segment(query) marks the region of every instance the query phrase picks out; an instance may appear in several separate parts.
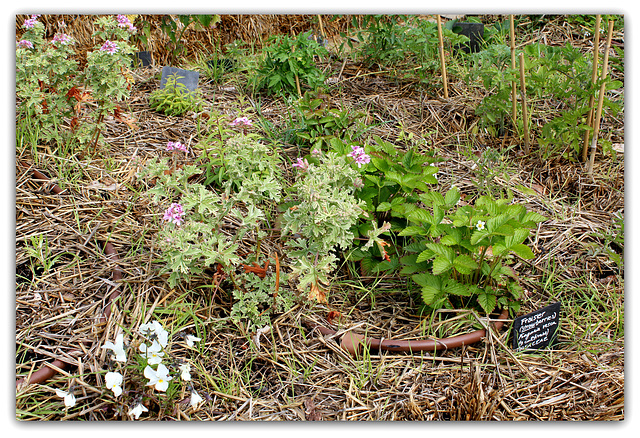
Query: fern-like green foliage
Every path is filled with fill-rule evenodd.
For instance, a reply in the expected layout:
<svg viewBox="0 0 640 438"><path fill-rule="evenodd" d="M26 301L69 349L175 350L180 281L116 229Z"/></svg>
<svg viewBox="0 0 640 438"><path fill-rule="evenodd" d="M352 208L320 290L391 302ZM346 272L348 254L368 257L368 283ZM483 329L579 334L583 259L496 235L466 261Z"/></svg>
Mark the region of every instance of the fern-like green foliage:
<svg viewBox="0 0 640 438"><path fill-rule="evenodd" d="M191 91L182 83L178 80L183 77L176 74L167 76L167 80L164 88L155 90L151 94L149 100L150 107L156 111L172 116L181 116L189 111L199 111L203 104L203 100L199 89Z"/></svg>

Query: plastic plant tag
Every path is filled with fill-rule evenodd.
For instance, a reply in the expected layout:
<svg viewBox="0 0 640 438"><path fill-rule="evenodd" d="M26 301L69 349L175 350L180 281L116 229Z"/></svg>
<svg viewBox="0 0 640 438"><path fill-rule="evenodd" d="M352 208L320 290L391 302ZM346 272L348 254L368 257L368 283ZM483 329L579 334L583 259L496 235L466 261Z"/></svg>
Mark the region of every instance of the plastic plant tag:
<svg viewBox="0 0 640 438"><path fill-rule="evenodd" d="M195 71L181 69L174 67L164 66L162 70L162 74L161 78L160 87L162 89L164 88L167 81L167 79L170 75L177 74L178 77L177 82L185 85L189 91L195 91L198 86L199 73Z"/></svg>
<svg viewBox="0 0 640 438"><path fill-rule="evenodd" d="M141 52L136 52L133 57L132 65L135 67L146 67L151 65L152 61L150 52L146 51L139 51Z"/></svg>
<svg viewBox="0 0 640 438"><path fill-rule="evenodd" d="M558 302L541 309L519 317L515 318L513 326L513 348L518 351L530 351L544 348L553 344L557 338L556 333L559 326L560 303Z"/></svg>

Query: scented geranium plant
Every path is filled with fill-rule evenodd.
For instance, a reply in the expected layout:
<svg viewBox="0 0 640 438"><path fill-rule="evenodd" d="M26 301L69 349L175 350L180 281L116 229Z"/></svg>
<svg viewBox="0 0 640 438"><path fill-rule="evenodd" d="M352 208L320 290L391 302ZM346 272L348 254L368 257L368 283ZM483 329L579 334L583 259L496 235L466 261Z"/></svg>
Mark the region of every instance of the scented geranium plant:
<svg viewBox="0 0 640 438"><path fill-rule="evenodd" d="M317 150L312 151L311 163L308 158L298 158L292 165L298 173L296 181L291 188L287 202L288 207L282 217L282 234L288 238L287 244L288 254L293 263L293 275L298 277L298 289L309 290L309 297L325 302L330 273L337 267L337 256L333 253L334 249L347 249L352 245L355 236L353 229L360 218L367 215L364 202L356 198L355 192L361 183L360 174L357 168L369 162L370 158L361 147L355 147L350 154L339 154L335 152L323 153Z"/></svg>
<svg viewBox="0 0 640 438"><path fill-rule="evenodd" d="M159 250L160 274L168 274L169 285L173 287L182 282L192 284L202 279L201 275L209 268L218 276L218 287L224 279L226 285L231 286L234 302L230 316L231 320L247 329L261 327L276 313L288 310L293 304L293 297L288 290L281 290L276 294L277 286L272 275L256 275L251 271L263 256L260 247L269 223L267 214L281 198L279 176L279 158L252 136L238 135L224 139L218 158L214 152L210 151L209 159L213 160L211 171L216 172L217 165L223 168L219 182L224 192L196 181L202 171L200 167L176 159L176 155L184 155L184 149L173 145L170 152L173 156L150 160L139 176L154 184L147 193L161 211L160 227L156 240ZM286 282L286 274L282 273L279 279Z"/></svg>
<svg viewBox="0 0 640 438"><path fill-rule="evenodd" d="M134 51L128 40L136 30L126 16L104 16L95 19L93 38L97 43L93 51L87 52L85 69L80 68L76 58L75 40L64 32L65 26L61 22L61 30L50 40L45 39L45 27L38 19L39 15L33 15L23 23L24 31L16 44L16 78L17 110L19 121L37 126L38 138L47 142L55 141L61 144L97 144L104 128L105 116L110 115L134 128L133 120L123 115L118 104L129 97L133 80L128 71L131 62L130 55Z"/></svg>

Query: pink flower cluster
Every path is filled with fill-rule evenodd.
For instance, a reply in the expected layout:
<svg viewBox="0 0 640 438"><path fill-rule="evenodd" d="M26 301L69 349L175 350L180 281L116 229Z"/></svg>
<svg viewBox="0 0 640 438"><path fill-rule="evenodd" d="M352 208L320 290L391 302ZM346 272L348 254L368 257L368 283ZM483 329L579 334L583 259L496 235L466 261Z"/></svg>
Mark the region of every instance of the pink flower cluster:
<svg viewBox="0 0 640 438"><path fill-rule="evenodd" d="M134 27L132 23L126 15L117 15L116 19L117 19L119 28L120 27L127 27L128 30L133 33L137 30L135 26Z"/></svg>
<svg viewBox="0 0 640 438"><path fill-rule="evenodd" d="M33 14L35 15L31 15L31 17L24 22L23 26L28 29L30 29L34 27L38 17L40 17L40 14Z"/></svg>
<svg viewBox="0 0 640 438"><path fill-rule="evenodd" d="M163 220L172 222L177 225L181 225L183 218L184 213L183 208L180 204L176 203L172 203L170 207L164 212Z"/></svg>
<svg viewBox="0 0 640 438"><path fill-rule="evenodd" d="M17 44L19 48L28 48L33 49L34 47L32 42L27 40L22 40L17 43Z"/></svg>
<svg viewBox="0 0 640 438"><path fill-rule="evenodd" d="M352 152L346 155L354 159L359 168L364 164L368 164L370 161L370 156L366 154L364 148L360 146L352 146Z"/></svg>
<svg viewBox="0 0 640 438"><path fill-rule="evenodd" d="M233 120L230 124L231 126L235 126L246 127L252 126L252 121L246 117L240 117Z"/></svg>
<svg viewBox="0 0 640 438"><path fill-rule="evenodd" d="M107 40L103 45L100 50L100 51L104 51L110 54L115 54L118 50L118 48L117 43Z"/></svg>
<svg viewBox="0 0 640 438"><path fill-rule="evenodd" d="M167 144L166 150L169 151L176 150L180 150L186 153L188 152L188 148L184 145L178 142L174 142L170 141Z"/></svg>
<svg viewBox="0 0 640 438"><path fill-rule="evenodd" d="M64 33L60 33L55 35L53 39L53 43L60 43L65 45L70 43L71 41L72 43L72 38L68 35Z"/></svg>
<svg viewBox="0 0 640 438"><path fill-rule="evenodd" d="M293 165L292 163L292 167L297 167L301 169L302 170L307 170L309 166L309 164L307 160L305 158L304 160L301 158L297 158L296 162Z"/></svg>

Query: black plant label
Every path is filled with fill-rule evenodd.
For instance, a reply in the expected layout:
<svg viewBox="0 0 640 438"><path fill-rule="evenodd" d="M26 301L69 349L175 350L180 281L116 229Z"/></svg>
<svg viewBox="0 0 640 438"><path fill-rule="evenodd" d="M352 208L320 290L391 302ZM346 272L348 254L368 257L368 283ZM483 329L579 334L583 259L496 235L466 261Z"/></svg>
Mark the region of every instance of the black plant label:
<svg viewBox="0 0 640 438"><path fill-rule="evenodd" d="M560 324L560 303L558 302L541 309L519 317L514 320L513 331L513 348L518 351L530 351L544 348L554 344L557 338L557 330Z"/></svg>

